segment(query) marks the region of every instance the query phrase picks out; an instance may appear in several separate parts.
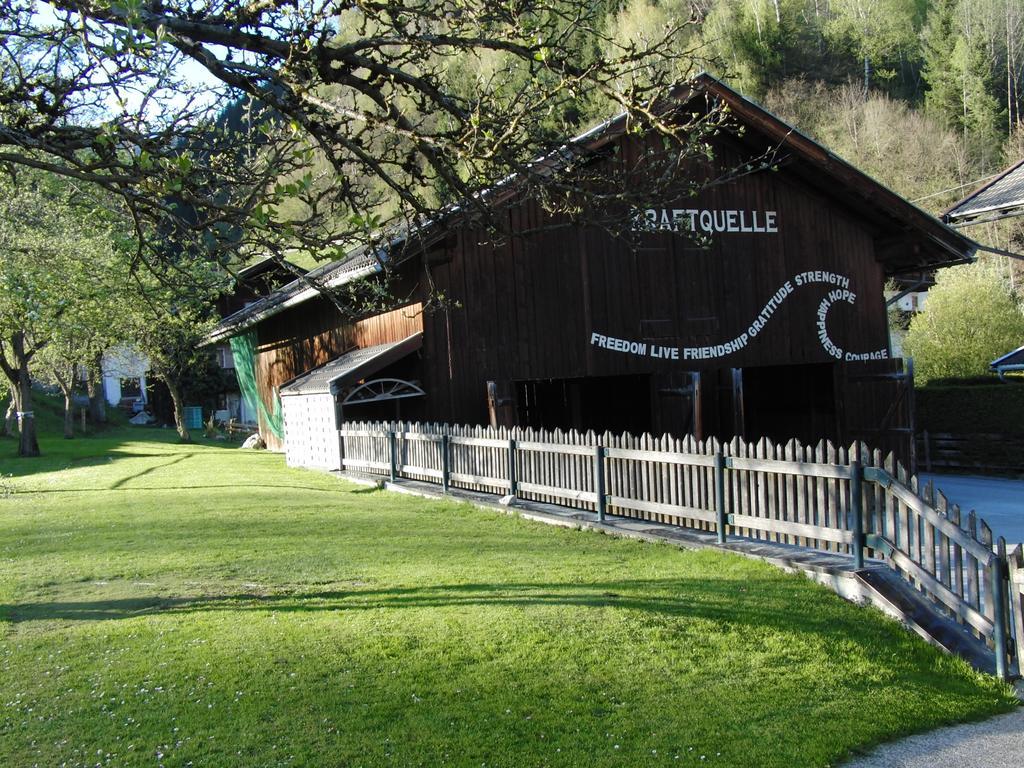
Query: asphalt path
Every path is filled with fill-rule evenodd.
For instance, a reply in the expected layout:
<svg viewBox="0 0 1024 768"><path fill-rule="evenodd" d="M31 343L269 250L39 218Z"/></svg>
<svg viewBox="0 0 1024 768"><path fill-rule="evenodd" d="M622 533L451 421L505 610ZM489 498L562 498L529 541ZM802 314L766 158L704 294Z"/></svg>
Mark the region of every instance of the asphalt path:
<svg viewBox="0 0 1024 768"><path fill-rule="evenodd" d="M1024 542L1024 480L1017 480L966 475L932 474L921 473L921 481L932 480L936 488L942 491L950 502L957 504L965 511L973 509L990 525L995 536L1004 536L1009 544ZM1023 757L1020 765L1024 765Z"/></svg>

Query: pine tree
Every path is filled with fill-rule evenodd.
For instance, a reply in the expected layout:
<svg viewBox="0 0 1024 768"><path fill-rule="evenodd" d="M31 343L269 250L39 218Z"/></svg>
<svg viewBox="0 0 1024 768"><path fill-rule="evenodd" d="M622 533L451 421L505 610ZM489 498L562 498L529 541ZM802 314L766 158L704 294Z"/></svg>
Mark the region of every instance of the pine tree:
<svg viewBox="0 0 1024 768"><path fill-rule="evenodd" d="M929 112L951 126L960 125L961 103L961 87L953 70L953 55L959 34L958 16L960 9L960 0L936 0L929 10L923 35L922 52L924 63L922 75L926 83L925 104Z"/></svg>

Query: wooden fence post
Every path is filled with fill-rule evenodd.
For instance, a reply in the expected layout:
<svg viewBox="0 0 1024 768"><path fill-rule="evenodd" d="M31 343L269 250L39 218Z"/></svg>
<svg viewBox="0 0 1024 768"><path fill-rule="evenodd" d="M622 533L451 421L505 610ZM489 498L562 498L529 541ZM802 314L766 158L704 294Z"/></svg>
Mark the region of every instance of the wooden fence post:
<svg viewBox="0 0 1024 768"><path fill-rule="evenodd" d="M1008 569L1006 559L1006 547L1004 537L999 537L996 549L996 554L990 566L994 614L994 650L996 659L996 675L1003 680L1009 680L1007 636L1008 632L1007 607L1008 607L1007 594Z"/></svg>
<svg viewBox="0 0 1024 768"><path fill-rule="evenodd" d="M853 518L852 522L854 569L859 570L864 568L864 546L865 542L864 531L863 489L863 469L860 461L855 459L850 462L851 477L850 486L851 507Z"/></svg>
<svg viewBox="0 0 1024 768"><path fill-rule="evenodd" d="M450 450L449 435L445 432L441 437L442 465L442 491L445 495L449 492L450 482Z"/></svg>
<svg viewBox="0 0 1024 768"><path fill-rule="evenodd" d="M1014 630L1018 673L1024 675L1024 544L1017 544L1008 556L1009 593Z"/></svg>
<svg viewBox="0 0 1024 768"><path fill-rule="evenodd" d="M509 486L509 495L516 499L517 493L517 473L516 450L516 439L510 438L508 442L508 464Z"/></svg>
<svg viewBox="0 0 1024 768"><path fill-rule="evenodd" d="M604 522L606 514L605 477L604 459L606 455L606 451L604 447L599 444L595 447L594 458L594 479L598 517L599 522Z"/></svg>
<svg viewBox="0 0 1024 768"><path fill-rule="evenodd" d="M719 544L724 544L726 540L726 533L727 515L725 493L725 475L726 461L724 455L719 451L714 454L715 499L717 515L717 539Z"/></svg>
<svg viewBox="0 0 1024 768"><path fill-rule="evenodd" d="M392 428L387 431L389 443L390 473L390 480L393 484L397 479L397 442L396 433Z"/></svg>

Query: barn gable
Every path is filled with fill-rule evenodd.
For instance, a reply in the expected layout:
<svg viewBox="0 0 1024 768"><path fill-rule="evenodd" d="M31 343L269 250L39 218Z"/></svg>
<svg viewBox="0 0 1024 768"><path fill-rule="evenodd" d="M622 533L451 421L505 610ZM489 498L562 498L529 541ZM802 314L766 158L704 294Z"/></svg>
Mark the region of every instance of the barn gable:
<svg viewBox="0 0 1024 768"><path fill-rule="evenodd" d="M404 361L400 379L414 381L425 395L402 403L387 416L457 422L667 432L679 434L844 440L866 436L877 444L898 431L904 444L909 415L900 363L890 359L883 285L886 276L971 260L972 243L715 80L702 75L691 87L688 98L724 102L745 131L715 139L716 166L695 166L686 170L700 178L717 178L721 171L770 157L769 166L708 186L695 197L652 199L636 210L601 212L618 219L619 231L552 218L531 198L508 188L487 197L508 234L499 239L450 210L419 234L432 248L429 258L408 258L395 270L413 304L356 324L343 322L330 303L306 283L295 284L227 320L213 334L222 337L255 326L259 337L258 375L269 398L286 381L359 347L397 341L422 330L422 350ZM566 145L606 163L629 163L646 140L629 133L620 117ZM333 285L374 272L376 262L363 250L319 271L321 279ZM407 244L398 232L384 256ZM379 332L359 335L366 322L375 324ZM363 418L358 406L347 416Z"/></svg>

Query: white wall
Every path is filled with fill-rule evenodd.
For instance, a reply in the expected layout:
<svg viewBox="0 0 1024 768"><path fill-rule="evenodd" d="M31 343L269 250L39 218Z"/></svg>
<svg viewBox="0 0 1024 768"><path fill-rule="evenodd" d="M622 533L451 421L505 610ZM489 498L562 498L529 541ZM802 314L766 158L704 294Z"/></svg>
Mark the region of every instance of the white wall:
<svg viewBox="0 0 1024 768"><path fill-rule="evenodd" d="M334 395L329 394L313 394L309 395L289 395L281 398L283 414L286 463L290 466L311 467L332 470L341 469L340 441L338 434L337 411Z"/></svg>

